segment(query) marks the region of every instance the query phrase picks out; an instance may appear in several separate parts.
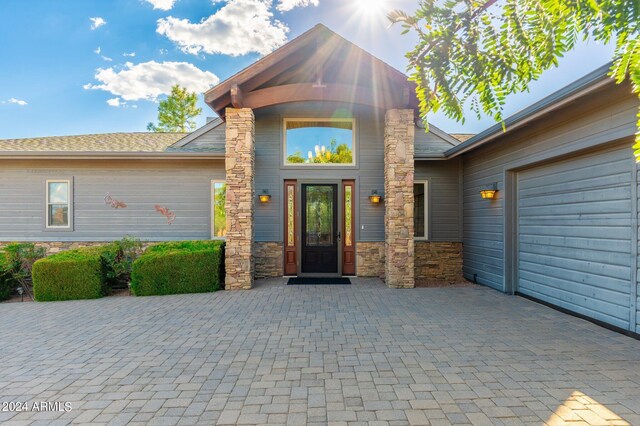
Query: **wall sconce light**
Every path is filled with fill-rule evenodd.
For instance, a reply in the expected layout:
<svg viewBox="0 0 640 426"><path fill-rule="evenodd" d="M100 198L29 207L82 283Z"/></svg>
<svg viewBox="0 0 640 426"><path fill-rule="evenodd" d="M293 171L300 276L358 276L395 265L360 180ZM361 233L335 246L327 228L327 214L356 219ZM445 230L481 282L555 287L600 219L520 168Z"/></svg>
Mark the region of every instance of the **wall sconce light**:
<svg viewBox="0 0 640 426"><path fill-rule="evenodd" d="M498 191L497 187L497 183L495 183L490 186L484 188L480 190L481 197L484 199L488 199L492 200L496 198L496 195Z"/></svg>
<svg viewBox="0 0 640 426"><path fill-rule="evenodd" d="M263 190L262 194L259 195L259 199L261 203L267 203L270 201L271 197L267 190Z"/></svg>
<svg viewBox="0 0 640 426"><path fill-rule="evenodd" d="M373 190L369 198L372 204L378 204L381 202L382 198L382 196L378 194L377 190Z"/></svg>

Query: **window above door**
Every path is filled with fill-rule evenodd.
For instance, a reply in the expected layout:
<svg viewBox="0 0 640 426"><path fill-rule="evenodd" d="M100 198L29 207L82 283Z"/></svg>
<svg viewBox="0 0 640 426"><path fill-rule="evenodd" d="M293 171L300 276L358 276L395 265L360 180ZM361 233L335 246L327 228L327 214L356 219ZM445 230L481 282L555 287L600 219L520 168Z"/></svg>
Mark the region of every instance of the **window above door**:
<svg viewBox="0 0 640 426"><path fill-rule="evenodd" d="M327 118L289 118L284 120L284 137L283 146L285 166L333 167L340 166L354 166L356 163L355 152L355 119Z"/></svg>

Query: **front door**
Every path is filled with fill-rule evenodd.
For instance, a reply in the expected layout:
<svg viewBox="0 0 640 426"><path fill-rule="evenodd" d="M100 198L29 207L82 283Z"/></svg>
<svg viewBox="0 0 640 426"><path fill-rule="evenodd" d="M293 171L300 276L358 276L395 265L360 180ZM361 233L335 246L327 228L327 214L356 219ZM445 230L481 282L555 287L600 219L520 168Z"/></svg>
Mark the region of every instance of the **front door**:
<svg viewBox="0 0 640 426"><path fill-rule="evenodd" d="M341 235L338 226L338 184L303 184L301 196L302 200L302 217L301 272L305 274L338 274L338 248Z"/></svg>

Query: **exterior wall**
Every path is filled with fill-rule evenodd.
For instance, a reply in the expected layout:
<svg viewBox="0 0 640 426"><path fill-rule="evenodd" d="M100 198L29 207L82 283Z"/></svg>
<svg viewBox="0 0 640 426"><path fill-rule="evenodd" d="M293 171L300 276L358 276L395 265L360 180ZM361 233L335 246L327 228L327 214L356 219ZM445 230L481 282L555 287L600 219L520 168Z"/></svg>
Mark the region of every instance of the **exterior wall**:
<svg viewBox="0 0 640 426"><path fill-rule="evenodd" d="M276 277L283 276L283 257L282 242L254 242L255 268L255 279L261 278Z"/></svg>
<svg viewBox="0 0 640 426"><path fill-rule="evenodd" d="M417 285L424 284L459 283L464 281L462 274L462 243L458 242L443 242L415 241L415 277Z"/></svg>
<svg viewBox="0 0 640 426"><path fill-rule="evenodd" d="M513 132L464 156L464 273L466 278L471 279L476 275L478 283L508 292L508 285L512 280L508 273L505 280L505 247L510 248L509 235L505 235L505 210L514 205L515 200L505 202L505 180L508 171L531 165L564 155L573 155L577 151L603 145L609 142L626 138L631 146L636 127L637 98L632 95L628 86L609 87L591 95L521 130ZM491 201L481 199L479 194L480 188L494 182L498 183L498 199ZM630 161L633 154L629 148Z"/></svg>
<svg viewBox="0 0 640 426"><path fill-rule="evenodd" d="M69 250L87 247L99 246L105 244L105 242L50 242L35 242L36 247L44 247L46 251L46 255L50 255ZM0 242L0 251L7 245L12 242Z"/></svg>
<svg viewBox="0 0 640 426"><path fill-rule="evenodd" d="M427 180L429 188L428 213L429 227L429 241L450 242L462 242L462 162L460 158L455 158L451 160L421 161L415 161L415 181L422 181Z"/></svg>
<svg viewBox="0 0 640 426"><path fill-rule="evenodd" d="M358 276L365 277L378 277L382 279L384 278L385 249L384 242L361 242L356 245L356 271Z"/></svg>
<svg viewBox="0 0 640 426"><path fill-rule="evenodd" d="M205 161L191 160L152 161L146 160L0 160L0 241L42 241L76 242L109 241L119 239L128 234L144 240L153 241L191 239L209 239L211 235L211 180L225 178L224 162L220 160ZM59 231L45 230L45 180L50 179L73 179L73 231ZM167 207L177 215L173 224L167 225L167 219L153 208L157 204ZM108 191L114 199L124 201L128 208L114 209L104 203L104 197Z"/></svg>

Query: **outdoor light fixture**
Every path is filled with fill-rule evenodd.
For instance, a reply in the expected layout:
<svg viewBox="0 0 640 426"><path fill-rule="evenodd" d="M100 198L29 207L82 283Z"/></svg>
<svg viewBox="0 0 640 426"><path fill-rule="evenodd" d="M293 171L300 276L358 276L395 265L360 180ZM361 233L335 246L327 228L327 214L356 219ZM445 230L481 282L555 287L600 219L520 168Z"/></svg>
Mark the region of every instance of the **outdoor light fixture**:
<svg viewBox="0 0 640 426"><path fill-rule="evenodd" d="M497 183L495 183L490 186L482 189L483 190L480 190L481 197L484 199L495 199L498 191L497 187Z"/></svg>
<svg viewBox="0 0 640 426"><path fill-rule="evenodd" d="M262 194L259 195L259 199L261 203L267 203L270 201L271 197L267 190L263 190Z"/></svg>
<svg viewBox="0 0 640 426"><path fill-rule="evenodd" d="M374 204L378 204L381 202L382 196L378 194L377 190L373 190L370 196L369 197L370 201Z"/></svg>
<svg viewBox="0 0 640 426"><path fill-rule="evenodd" d="M25 301L24 300L24 294L23 296L24 290L22 286L19 287L16 288L16 289L18 293L21 297L21 302Z"/></svg>

